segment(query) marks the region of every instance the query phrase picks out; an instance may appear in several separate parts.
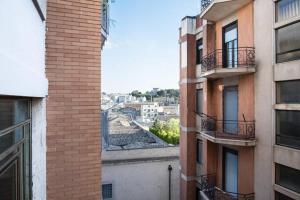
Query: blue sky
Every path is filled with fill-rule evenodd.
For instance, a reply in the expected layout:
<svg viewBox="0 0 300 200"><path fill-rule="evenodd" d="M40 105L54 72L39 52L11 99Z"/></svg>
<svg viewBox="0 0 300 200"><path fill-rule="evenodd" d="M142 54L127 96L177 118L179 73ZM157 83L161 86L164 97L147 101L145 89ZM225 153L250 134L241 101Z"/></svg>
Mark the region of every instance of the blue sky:
<svg viewBox="0 0 300 200"><path fill-rule="evenodd" d="M109 38L105 45L102 56L102 91L109 92L118 92L127 93L136 89L142 91L150 90L153 88L178 88L179 74L179 58L178 35L178 29L180 25L180 20L187 15L196 15L199 11L200 0L117 0L111 5L110 16L115 22L110 28L110 33Z"/></svg>

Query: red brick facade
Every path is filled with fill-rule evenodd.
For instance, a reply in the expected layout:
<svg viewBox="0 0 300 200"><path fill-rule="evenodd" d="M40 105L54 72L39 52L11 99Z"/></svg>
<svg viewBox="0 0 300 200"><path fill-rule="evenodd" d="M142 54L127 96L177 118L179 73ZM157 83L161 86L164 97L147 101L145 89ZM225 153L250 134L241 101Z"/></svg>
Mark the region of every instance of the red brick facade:
<svg viewBox="0 0 300 200"><path fill-rule="evenodd" d="M100 64L101 42L100 32L101 0L70 0L66 1L48 0L47 12L46 57L46 74L49 81L49 95L47 101L47 200L72 200L81 199L88 200L101 199L101 149L100 126Z"/></svg>

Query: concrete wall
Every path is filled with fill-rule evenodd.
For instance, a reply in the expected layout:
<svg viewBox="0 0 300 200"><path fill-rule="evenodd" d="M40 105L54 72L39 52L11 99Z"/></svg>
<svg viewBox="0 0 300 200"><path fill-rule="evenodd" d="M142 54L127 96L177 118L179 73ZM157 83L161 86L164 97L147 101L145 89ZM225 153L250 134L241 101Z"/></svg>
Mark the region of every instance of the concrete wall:
<svg viewBox="0 0 300 200"><path fill-rule="evenodd" d="M33 182L32 189L32 196L33 200L46 200L46 100L44 97L43 99L39 98L35 98L32 102L32 184Z"/></svg>
<svg viewBox="0 0 300 200"><path fill-rule="evenodd" d="M33 97L44 97L47 93L47 80L45 76L45 24L41 19L32 1L30 0L23 1L15 0L0 0L0 22L1 26L0 39L0 62L1 66L0 79L0 95L24 96Z"/></svg>
<svg viewBox="0 0 300 200"><path fill-rule="evenodd" d="M276 63L275 54L276 56L275 29L287 25L300 18L299 17L295 17L286 21L278 23L275 23L275 1L257 0L254 3L254 27L255 33L254 38L256 50L256 61L258 65L255 75L255 107L256 129L256 134L257 142L255 150L255 189L256 199L274 199L274 189L292 198L299 199L300 195L293 192L287 189L280 189L275 183L275 163L279 163L299 170L300 162L299 150L275 145L275 116L276 110L274 109L276 102L275 94L276 92L275 87L276 81L293 80L300 79L299 60L281 63ZM285 109L286 105L284 103L281 108Z"/></svg>
<svg viewBox="0 0 300 200"><path fill-rule="evenodd" d="M168 179L169 177L168 166L171 165L173 169L171 175L171 200L179 200L179 178L180 174L179 167L179 161L178 157L179 151L179 147L169 147L167 148L141 149L133 150L111 151L103 151L102 164L102 184L111 183L113 184L113 200L164 200L168 199L168 194L169 186Z"/></svg>
<svg viewBox="0 0 300 200"><path fill-rule="evenodd" d="M254 40L256 51L257 72L255 74L255 108L256 130L256 137L257 141L255 149L255 178L254 183L256 199L261 200L268 200L273 199L272 177L273 171L272 146L273 142L272 115L273 93L273 71L272 67L273 63L273 36L272 32L273 22L273 1L259 0L254 1Z"/></svg>

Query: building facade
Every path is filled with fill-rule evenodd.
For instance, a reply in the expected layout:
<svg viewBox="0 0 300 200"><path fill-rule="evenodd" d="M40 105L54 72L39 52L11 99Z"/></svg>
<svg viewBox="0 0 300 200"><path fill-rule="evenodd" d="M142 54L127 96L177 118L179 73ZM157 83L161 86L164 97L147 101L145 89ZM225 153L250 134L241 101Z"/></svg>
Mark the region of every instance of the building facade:
<svg viewBox="0 0 300 200"><path fill-rule="evenodd" d="M144 123L154 122L158 115L159 109L159 104L156 102L147 102L149 103L145 103L141 104L140 115L141 113L141 121Z"/></svg>
<svg viewBox="0 0 300 200"><path fill-rule="evenodd" d="M0 2L0 22L3 28L1 32L0 61L1 65L0 70L0 200L90 199L101 199L101 159L100 116L100 60L101 48L108 33L107 22L100 19L107 19L108 1L75 1L33 0L25 1L5 0Z"/></svg>
<svg viewBox="0 0 300 200"><path fill-rule="evenodd" d="M93 1L76 1L78 0L64 1L48 0L46 26L47 24L46 43L46 73L49 83L49 88L47 100L47 199L63 200L68 199L101 199L101 148L100 125L100 98L101 90L100 86L101 74L100 65L101 55L101 51L108 29L108 20L107 16L108 10L108 1L95 0Z"/></svg>
<svg viewBox="0 0 300 200"><path fill-rule="evenodd" d="M300 170L299 134L297 133L297 97L299 93L297 85L299 61L297 46L300 33L297 26L300 5L298 1L280 0L282 1L250 0L222 1L201 0L201 12L197 17L184 17L180 30L180 79L181 149L180 156L181 178L181 199L257 199L261 200L270 199L299 199L299 182Z"/></svg>
<svg viewBox="0 0 300 200"><path fill-rule="evenodd" d="M0 35L0 98L0 199L6 200L25 199L46 199L46 98L48 91L48 85L45 73L45 15L46 5L44 1L27 1L5 0L0 2L0 23L2 27Z"/></svg>

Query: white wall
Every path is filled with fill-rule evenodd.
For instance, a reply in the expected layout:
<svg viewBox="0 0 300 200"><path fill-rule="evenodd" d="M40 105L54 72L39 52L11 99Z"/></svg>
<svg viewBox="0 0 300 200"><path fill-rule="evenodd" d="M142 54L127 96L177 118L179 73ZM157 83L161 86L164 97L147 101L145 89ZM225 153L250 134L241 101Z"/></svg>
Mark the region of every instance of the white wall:
<svg viewBox="0 0 300 200"><path fill-rule="evenodd" d="M179 191L180 181L179 177L180 173L179 168L179 159L173 156L178 156L179 152L178 147L171 147L169 148L146 149L115 151L108 152L106 150L102 152L103 165L102 163L102 183L113 183L113 200L168 200L168 192L169 184L168 180L169 176L168 167L170 164L173 168L171 176L171 200L179 200ZM111 163L104 163L107 161L114 161ZM171 156L168 158L162 158L165 156ZM138 160L142 158L146 160Z"/></svg>
<svg viewBox="0 0 300 200"><path fill-rule="evenodd" d="M172 183L171 188L172 200L179 200L179 163L178 159L171 161L163 161L141 162L123 164L115 165L102 165L102 183L113 183L113 200L168 200L168 178L169 176L168 167L169 163L173 168L171 178L172 176L171 183Z"/></svg>
<svg viewBox="0 0 300 200"><path fill-rule="evenodd" d="M47 93L47 80L45 76L45 24L41 19L32 1L33 0L0 0L0 25L1 23L0 39L0 95L26 96L31 97L44 97Z"/></svg>
<svg viewBox="0 0 300 200"><path fill-rule="evenodd" d="M33 184L32 188L33 200L46 200L46 98L34 98L32 102L32 180Z"/></svg>
<svg viewBox="0 0 300 200"><path fill-rule="evenodd" d="M0 23L1 27L0 36L0 95L22 96L33 97L45 97L43 98L33 98L32 103L32 180L33 184L32 188L33 196L33 200L46 200L46 103L47 87L48 83L45 74L45 24L41 19L32 1L33 0L0 0ZM43 4L42 9L45 13L45 0L40 0Z"/></svg>

